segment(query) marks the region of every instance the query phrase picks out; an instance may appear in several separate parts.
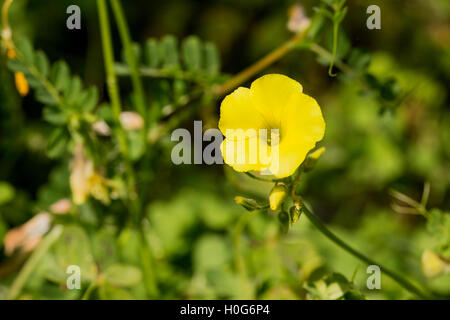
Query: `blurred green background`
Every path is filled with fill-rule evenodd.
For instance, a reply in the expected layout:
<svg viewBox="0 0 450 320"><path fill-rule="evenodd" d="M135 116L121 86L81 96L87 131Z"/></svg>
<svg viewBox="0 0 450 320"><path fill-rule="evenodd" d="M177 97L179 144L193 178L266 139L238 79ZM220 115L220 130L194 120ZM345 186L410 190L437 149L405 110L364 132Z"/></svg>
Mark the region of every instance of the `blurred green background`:
<svg viewBox="0 0 450 320"><path fill-rule="evenodd" d="M396 78L395 87L401 97L392 101L380 99L358 82L329 77L325 66L311 52L294 50L263 73L284 73L302 83L305 92L316 98L322 108L327 126L325 138L321 143L327 150L314 170L303 179L302 191L316 212L340 235L358 249L445 297L450 297L450 274L428 280L421 272L421 254L426 249L433 249L439 242L423 217L397 214L391 208L392 197L388 194L391 187L419 201L426 181L432 186L428 208L438 208L446 217L450 208L450 111L449 105L450 61L450 3L446 0L365 1L355 0L348 3L349 11L341 29L339 56L345 60L354 48L365 49L371 56L370 73L384 81ZM226 166L174 166L170 160L170 134L155 147L153 165L145 170L152 182L146 195L149 238L155 257L156 272L160 285L160 299L195 298L238 298L242 296L242 288L233 266L232 233L237 220L245 211L232 200L235 195L251 196L257 199L266 199L271 187L239 175ZM133 39L141 43L150 37L160 38L170 33L180 39L194 34L217 45L222 59L222 71L227 74L235 74L293 36L286 28L289 8L298 1L272 0L188 0L134 0L123 2ZM58 199L70 196L68 180L70 158L57 162L46 155L46 139L53 127L42 120L42 106L30 95L21 100L15 89L13 75L5 66L6 60L2 58L0 69L0 182L0 248L6 231L23 223ZM388 278L382 276L382 290L368 290L366 286L366 266L331 244L302 217L286 236L280 233L276 217L261 211L251 218L242 243L249 278L256 298L285 299L302 299L314 291L306 288L312 273L320 267L328 273L339 272L350 280L355 273L354 286L370 299L403 299L411 296ZM31 38L35 46L45 51L53 62L63 57L87 84L103 88L102 97L106 100L101 45L95 0L54 0L48 1L16 0L11 12L11 23L15 32ZM123 213L113 205L106 209L94 201L79 209L87 239L75 227L70 231L78 241L72 241L74 255L91 256L85 263L103 270L116 262L139 266L139 256L134 231L118 227L110 216L120 217ZM40 264L25 287L23 298L44 299L75 299L81 296L80 290L66 290L52 276L58 256L58 245ZM145 298L143 285L130 276L130 284L108 285L101 298ZM22 263L15 265L2 251L0 255L0 298L6 293ZM82 30L72 32L65 27L67 6L78 4L82 11ZM366 29L366 7L375 3L381 7L382 30ZM214 118L200 110L181 125L191 130L194 118L214 124ZM300 1L309 16L317 1ZM113 27L117 58L120 54L118 35ZM220 101L216 101L213 112L218 117Z"/></svg>

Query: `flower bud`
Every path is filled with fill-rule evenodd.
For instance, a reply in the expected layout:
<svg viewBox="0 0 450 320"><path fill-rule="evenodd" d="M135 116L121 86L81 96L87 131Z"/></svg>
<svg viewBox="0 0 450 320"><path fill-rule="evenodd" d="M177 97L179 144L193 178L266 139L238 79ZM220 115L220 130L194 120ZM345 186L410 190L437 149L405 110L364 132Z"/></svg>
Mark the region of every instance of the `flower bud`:
<svg viewBox="0 0 450 320"><path fill-rule="evenodd" d="M144 120L143 119L138 113L134 112L126 111L128 112L122 112L120 115L120 121L124 129L128 131L134 131L142 129L144 124Z"/></svg>
<svg viewBox="0 0 450 320"><path fill-rule="evenodd" d="M92 129L94 130L94 132L101 136L110 136L111 132L111 130L107 123L103 120L101 120L96 122L92 125Z"/></svg>
<svg viewBox="0 0 450 320"><path fill-rule="evenodd" d="M301 205L297 205L297 204L290 208L290 215L291 223L294 224L298 221L302 213L302 209Z"/></svg>
<svg viewBox="0 0 450 320"><path fill-rule="evenodd" d="M10 48L11 49L7 49L7 57L12 60L17 58L17 55L15 50Z"/></svg>
<svg viewBox="0 0 450 320"><path fill-rule="evenodd" d="M25 77L24 73L20 72L15 72L14 77L15 75L15 83L17 90L22 97L26 96L29 92L29 85Z"/></svg>
<svg viewBox="0 0 450 320"><path fill-rule="evenodd" d="M305 30L310 26L311 22L311 21L306 15L303 6L302 6L298 4L292 6L289 10L288 14L289 18L287 26L288 30L295 33L299 33Z"/></svg>
<svg viewBox="0 0 450 320"><path fill-rule="evenodd" d="M68 213L70 211L72 204L70 200L66 198L62 199L60 199L60 200L54 203L50 206L50 211L54 214L60 214L60 215Z"/></svg>
<svg viewBox="0 0 450 320"><path fill-rule="evenodd" d="M425 250L422 255L422 270L425 276L429 278L437 277L442 274L450 271L450 267L439 255L434 252L430 250Z"/></svg>
<svg viewBox="0 0 450 320"><path fill-rule="evenodd" d="M274 211L280 208L281 205L285 200L287 196L287 188L282 184L277 184L272 190L269 196L270 208L270 209Z"/></svg>
<svg viewBox="0 0 450 320"><path fill-rule="evenodd" d="M249 211L253 211L261 208L256 201L252 199L246 198L240 196L236 196L234 199L236 202L238 204L245 208L245 209Z"/></svg>

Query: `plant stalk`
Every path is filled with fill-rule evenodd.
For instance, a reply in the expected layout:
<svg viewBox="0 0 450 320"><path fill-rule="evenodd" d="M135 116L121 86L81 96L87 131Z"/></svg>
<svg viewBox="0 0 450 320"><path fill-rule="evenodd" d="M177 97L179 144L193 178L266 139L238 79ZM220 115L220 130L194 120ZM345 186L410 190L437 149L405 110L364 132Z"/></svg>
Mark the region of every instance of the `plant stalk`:
<svg viewBox="0 0 450 320"><path fill-rule="evenodd" d="M276 49L271 52L261 59L252 65L240 72L215 90L216 95L221 96L226 94L238 86L277 61L293 49L303 41L307 35L308 29L296 35L288 41Z"/></svg>
<svg viewBox="0 0 450 320"><path fill-rule="evenodd" d="M120 115L122 110L121 101L117 80L114 68L114 57L108 12L107 11L106 0L97 0L98 11L100 23L100 27L102 42L104 62L106 74L108 91L110 96L113 114L115 122L116 122L118 138L121 151L126 158L129 159L129 152L125 132L120 121Z"/></svg>
<svg viewBox="0 0 450 320"><path fill-rule="evenodd" d="M62 225L57 225L45 236L39 246L31 255L15 279L8 293L7 298L9 300L13 300L17 298L20 294L22 290L28 279L40 261L42 257L46 254L53 244L58 240L62 233L63 229Z"/></svg>
<svg viewBox="0 0 450 320"><path fill-rule="evenodd" d="M431 297L409 281L402 276L377 262L369 258L356 250L347 244L328 229L320 220L317 216L310 211L304 206L303 211L306 216L311 223L325 236L330 240L347 252L367 264L372 265L378 265L383 272L392 279L402 286L406 290L422 299L430 299Z"/></svg>
<svg viewBox="0 0 450 320"><path fill-rule="evenodd" d="M258 210L253 211L246 211L246 213L240 217L232 233L233 257L235 267L239 278L239 282L241 286L241 292L243 292L242 299L252 299L253 297L252 289L248 278L244 259L242 255L241 249L241 244L242 234L245 228L250 220Z"/></svg>
<svg viewBox="0 0 450 320"><path fill-rule="evenodd" d="M146 112L146 102L139 66L134 52L130 33L120 0L111 0L111 4L112 8L118 28L123 47L124 47L126 59L130 69L130 74L134 91L134 97L138 113L141 115L144 121L144 126L142 130L144 145L146 144L147 123Z"/></svg>

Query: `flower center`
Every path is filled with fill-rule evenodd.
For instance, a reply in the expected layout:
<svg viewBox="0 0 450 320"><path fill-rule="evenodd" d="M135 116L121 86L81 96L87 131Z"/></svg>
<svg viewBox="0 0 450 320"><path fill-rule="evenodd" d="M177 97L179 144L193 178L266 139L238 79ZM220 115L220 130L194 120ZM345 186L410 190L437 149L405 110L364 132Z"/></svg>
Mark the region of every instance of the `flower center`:
<svg viewBox="0 0 450 320"><path fill-rule="evenodd" d="M266 140L267 145L271 146L275 146L279 144L281 140L281 134L280 129L276 128L269 128L267 129Z"/></svg>

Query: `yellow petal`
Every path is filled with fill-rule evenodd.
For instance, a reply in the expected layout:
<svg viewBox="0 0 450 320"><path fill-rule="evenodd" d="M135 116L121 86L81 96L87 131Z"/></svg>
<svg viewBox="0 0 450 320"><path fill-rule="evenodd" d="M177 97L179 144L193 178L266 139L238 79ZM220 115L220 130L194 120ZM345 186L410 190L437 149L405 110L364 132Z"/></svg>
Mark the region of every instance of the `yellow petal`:
<svg viewBox="0 0 450 320"><path fill-rule="evenodd" d="M303 93L291 96L291 98L285 111L283 114L281 131L283 136L282 139L287 138L294 140L295 139L299 143L308 142L314 145L323 138L325 131L325 122L320 107L315 99Z"/></svg>
<svg viewBox="0 0 450 320"><path fill-rule="evenodd" d="M278 157L276 157L276 153L272 152L273 155L272 162L278 161L278 166L271 166L279 169L272 172L276 178L283 178L292 175L305 159L308 152L315 147L316 143L322 139L325 131L325 123L319 106L313 98L301 93L291 96L291 100L288 104L282 117L281 134L281 142L279 148Z"/></svg>
<svg viewBox="0 0 450 320"><path fill-rule="evenodd" d="M254 129L265 128L266 123L258 111L253 105L250 98L250 90L246 88L240 87L224 99L221 105L220 112L219 128L224 135L227 136L227 130L234 130L241 129L245 131L249 129Z"/></svg>
<svg viewBox="0 0 450 320"><path fill-rule="evenodd" d="M270 74L261 77L253 82L250 89L251 93L251 99L255 108L259 111L266 121L270 128L280 128L281 117L284 112L285 107L286 107L291 99L292 95L302 93L303 89L300 83L286 76L278 74Z"/></svg>
<svg viewBox="0 0 450 320"><path fill-rule="evenodd" d="M270 209L274 211L280 208L281 205L285 200L287 196L287 188L283 185L276 185L272 190L269 197L270 207Z"/></svg>
<svg viewBox="0 0 450 320"><path fill-rule="evenodd" d="M240 172L255 171L259 171L268 166L269 165L265 165L260 161L257 147L258 143L258 139L255 137L243 140L233 140L226 138L223 142L222 140L221 149L222 155L225 163L229 165L236 171Z"/></svg>

